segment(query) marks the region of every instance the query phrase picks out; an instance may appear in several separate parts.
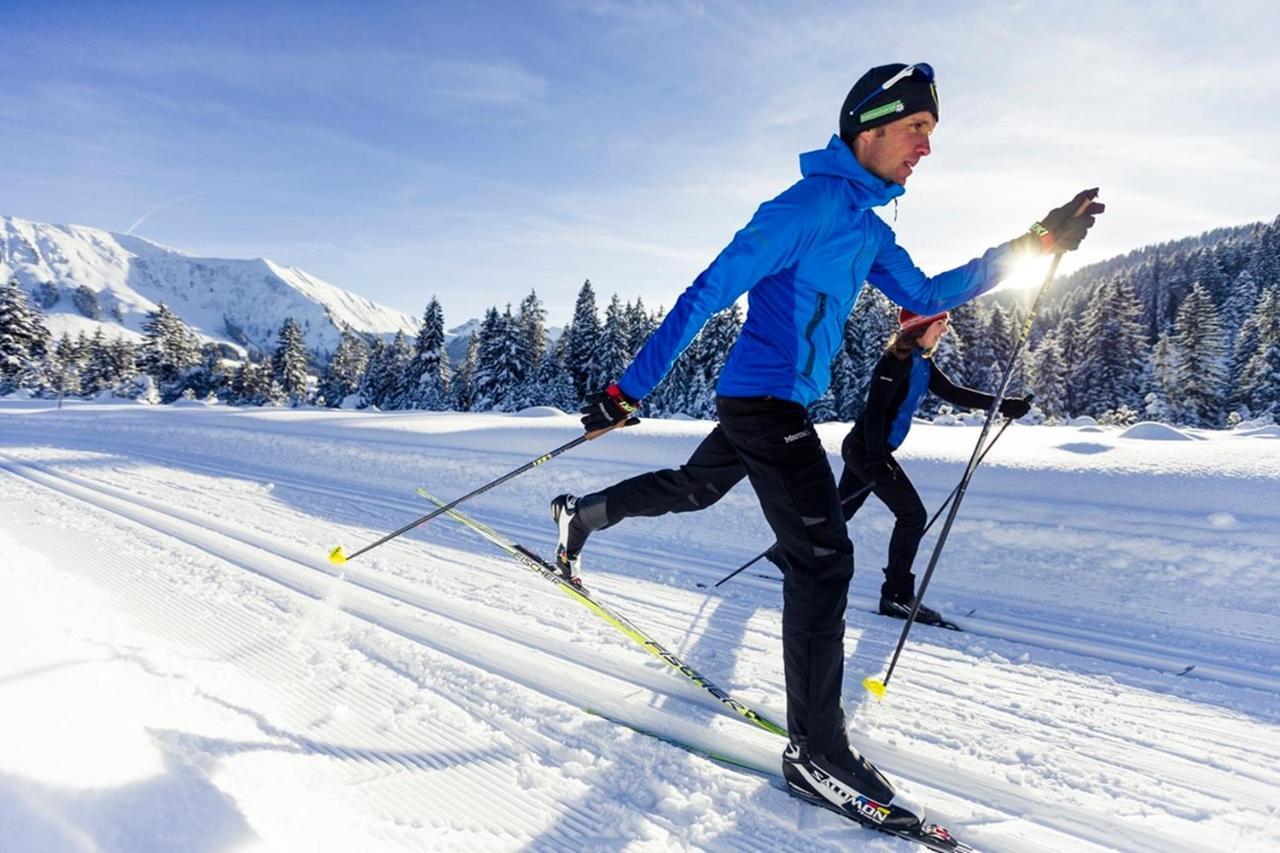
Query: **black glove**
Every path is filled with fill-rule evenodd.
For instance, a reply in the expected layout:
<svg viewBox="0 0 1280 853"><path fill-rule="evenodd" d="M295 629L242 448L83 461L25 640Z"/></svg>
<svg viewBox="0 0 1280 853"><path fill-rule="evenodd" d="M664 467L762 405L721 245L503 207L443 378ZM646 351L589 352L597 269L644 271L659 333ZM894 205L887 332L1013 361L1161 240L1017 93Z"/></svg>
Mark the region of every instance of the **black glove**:
<svg viewBox="0 0 1280 853"><path fill-rule="evenodd" d="M1011 420L1016 420L1023 417L1029 413L1031 408L1031 403L1029 398L1006 398L1001 401L999 408L1000 414Z"/></svg>
<svg viewBox="0 0 1280 853"><path fill-rule="evenodd" d="M885 459L876 459L867 461L863 467L862 473L875 485L885 485L895 479L896 472L893 466Z"/></svg>
<svg viewBox="0 0 1280 853"><path fill-rule="evenodd" d="M613 426L632 417L640 404L623 392L617 383L612 383L604 389L589 395L580 411L582 415L581 421L586 432L593 432Z"/></svg>
<svg viewBox="0 0 1280 853"><path fill-rule="evenodd" d="M779 569L779 571L785 575L790 567L780 544L776 543L766 551L764 556Z"/></svg>
<svg viewBox="0 0 1280 853"><path fill-rule="evenodd" d="M1098 194L1099 190L1094 188L1079 192L1070 202L1049 212L1042 220L1031 227L1031 231L1039 240L1043 251L1063 252L1077 249L1095 220L1095 216L1105 211L1105 204L1092 201Z"/></svg>

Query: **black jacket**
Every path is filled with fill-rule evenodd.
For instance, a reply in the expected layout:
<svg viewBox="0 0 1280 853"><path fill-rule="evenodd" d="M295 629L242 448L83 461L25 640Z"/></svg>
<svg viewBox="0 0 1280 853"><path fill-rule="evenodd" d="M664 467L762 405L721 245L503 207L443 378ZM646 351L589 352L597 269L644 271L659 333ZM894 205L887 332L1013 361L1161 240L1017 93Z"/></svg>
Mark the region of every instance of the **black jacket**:
<svg viewBox="0 0 1280 853"><path fill-rule="evenodd" d="M994 400L993 396L953 383L931 358L924 358L922 349L916 348L908 358L899 358L890 351L885 352L877 364L870 383L864 411L852 428L854 440L864 443L867 461L880 461L902 444L910 427L911 419L926 391L960 408L988 409Z"/></svg>

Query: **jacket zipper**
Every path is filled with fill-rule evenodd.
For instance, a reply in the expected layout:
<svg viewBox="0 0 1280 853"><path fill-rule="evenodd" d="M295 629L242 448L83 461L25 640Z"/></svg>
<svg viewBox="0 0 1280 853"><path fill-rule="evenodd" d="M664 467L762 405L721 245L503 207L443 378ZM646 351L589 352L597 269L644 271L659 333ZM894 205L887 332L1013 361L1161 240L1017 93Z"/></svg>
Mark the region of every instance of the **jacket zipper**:
<svg viewBox="0 0 1280 853"><path fill-rule="evenodd" d="M805 330L805 340L809 345L810 351L803 370L803 374L807 379L812 371L816 357L816 346L813 340L813 334L823 317L825 309L827 294L819 292L816 308Z"/></svg>

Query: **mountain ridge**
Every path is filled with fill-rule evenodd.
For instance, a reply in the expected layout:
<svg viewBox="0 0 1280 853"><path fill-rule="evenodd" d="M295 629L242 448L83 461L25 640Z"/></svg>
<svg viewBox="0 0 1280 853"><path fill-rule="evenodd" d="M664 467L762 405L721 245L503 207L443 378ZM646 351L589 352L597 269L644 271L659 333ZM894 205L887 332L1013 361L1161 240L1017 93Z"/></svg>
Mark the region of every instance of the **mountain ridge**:
<svg viewBox="0 0 1280 853"><path fill-rule="evenodd" d="M41 307L53 335L85 333L90 336L100 327L106 336L140 339L146 315L164 301L203 341L233 345L242 350L271 351L284 318L292 316L301 326L306 346L323 360L335 350L344 324L370 336L391 337L398 331L414 337L419 325L416 318L334 285L301 269L265 258L245 259L217 258L194 255L141 238L89 226L40 223L7 216L0 217L0 278L17 280Z"/></svg>

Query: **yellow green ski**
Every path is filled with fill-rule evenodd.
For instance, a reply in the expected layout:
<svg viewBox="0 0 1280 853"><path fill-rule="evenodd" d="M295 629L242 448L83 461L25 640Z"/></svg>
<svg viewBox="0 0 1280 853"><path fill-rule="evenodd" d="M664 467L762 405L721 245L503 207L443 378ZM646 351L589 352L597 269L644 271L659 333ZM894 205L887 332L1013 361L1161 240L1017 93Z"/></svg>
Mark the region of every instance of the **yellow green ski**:
<svg viewBox="0 0 1280 853"><path fill-rule="evenodd" d="M787 736L786 729L737 700L706 677L688 665L622 615L595 599L591 594L568 583L550 563L536 553L456 509L449 509L446 513L456 521L471 529L518 561L527 568L553 583L566 595L579 602L652 655L709 693L737 713L766 731L783 737ZM417 494L439 506L446 504L422 488L417 488Z"/></svg>

